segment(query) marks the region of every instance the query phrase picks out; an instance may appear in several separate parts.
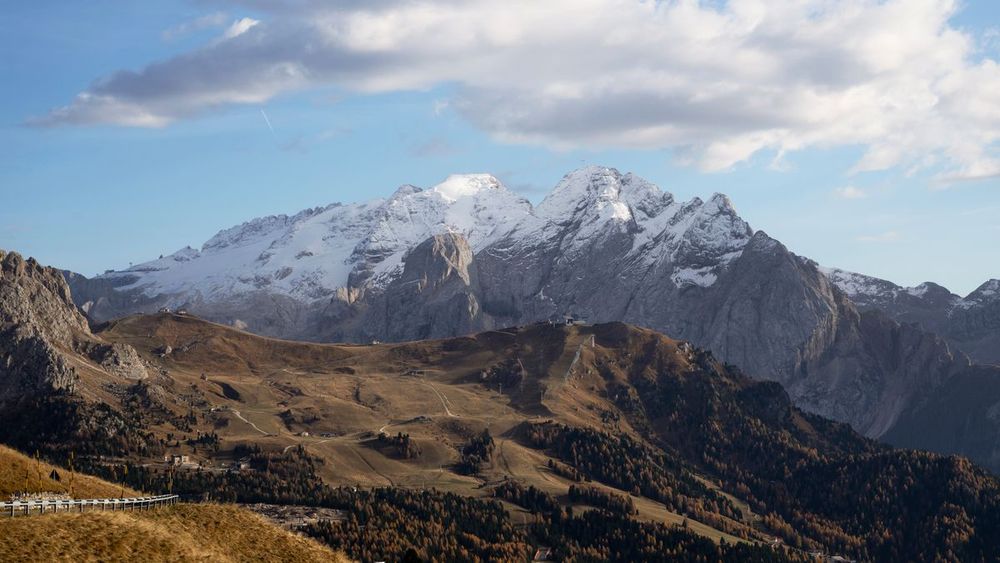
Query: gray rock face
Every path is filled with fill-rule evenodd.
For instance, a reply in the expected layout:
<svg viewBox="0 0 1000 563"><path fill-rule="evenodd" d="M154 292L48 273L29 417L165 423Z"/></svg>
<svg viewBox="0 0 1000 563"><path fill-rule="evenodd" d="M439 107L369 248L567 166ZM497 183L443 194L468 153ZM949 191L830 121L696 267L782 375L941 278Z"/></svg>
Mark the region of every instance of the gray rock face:
<svg viewBox="0 0 1000 563"><path fill-rule="evenodd" d="M77 380L75 370L67 364L60 352L45 339L27 330L17 328L0 330L0 408L23 397L56 391L74 392Z"/></svg>
<svg viewBox="0 0 1000 563"><path fill-rule="evenodd" d="M384 292L373 299L367 321L362 324L376 338L382 336L391 340L438 338L474 332L491 327L488 317L484 315L477 297L481 292L478 273L471 249L464 237L452 233L433 236L415 248L405 257L403 274L389 285Z"/></svg>
<svg viewBox="0 0 1000 563"><path fill-rule="evenodd" d="M68 284L59 271L39 265L33 258L25 259L15 252L6 253L0 249L0 325L17 325L28 326L53 339L66 340L79 333L89 334L89 328L86 320L79 312L73 302Z"/></svg>
<svg viewBox="0 0 1000 563"><path fill-rule="evenodd" d="M314 333L321 334L328 340L383 340L396 341L446 337L478 331L494 327L492 318L483 312L478 299L482 292L472 250L463 236L452 233L433 236L415 247L406 255L402 274L377 294L370 295L366 301L338 308L326 308L314 322Z"/></svg>
<svg viewBox="0 0 1000 563"><path fill-rule="evenodd" d="M104 344L92 335L87 321L73 302L68 284L59 270L39 265L34 259L25 259L15 252L6 253L0 249L0 406L53 393L70 394L76 391L79 378L69 358L88 357L110 374L138 381L148 377L145 364L134 348L125 344Z"/></svg>
<svg viewBox="0 0 1000 563"><path fill-rule="evenodd" d="M90 333L87 322L73 304L68 286L58 271L43 267L32 259L25 260L18 253L0 251L0 406L28 394L55 391L73 391L77 380L76 372L65 360L58 345L71 346L78 335Z"/></svg>

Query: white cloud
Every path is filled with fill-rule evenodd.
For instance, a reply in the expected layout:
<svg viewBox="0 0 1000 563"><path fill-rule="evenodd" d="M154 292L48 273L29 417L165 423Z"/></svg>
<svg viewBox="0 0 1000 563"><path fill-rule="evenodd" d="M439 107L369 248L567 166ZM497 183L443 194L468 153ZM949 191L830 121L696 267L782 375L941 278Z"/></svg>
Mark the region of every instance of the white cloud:
<svg viewBox="0 0 1000 563"><path fill-rule="evenodd" d="M239 36L251 29L253 27L260 23L259 21L248 17L245 17L233 22L226 30L223 35L223 39L231 39Z"/></svg>
<svg viewBox="0 0 1000 563"><path fill-rule="evenodd" d="M837 188L834 191L835 195L844 199L863 199L868 197L868 194L862 189L850 185Z"/></svg>
<svg viewBox="0 0 1000 563"><path fill-rule="evenodd" d="M862 146L866 152L852 170L867 171L899 167L912 172L934 164L946 180L999 173L1000 111L1000 66L977 46L983 41L949 24L958 7L957 0L730 0L726 3L692 0L509 0L395 0L342 2L245 0L241 3L264 15L259 26L241 19L222 40L135 72L122 71L98 81L82 95L38 121L45 124L82 123L157 126L231 104L258 103L285 92L330 86L362 93L427 89L445 83L457 86L449 107L501 140L565 147L668 148L705 170L725 170L765 150L785 154L811 147Z"/></svg>
<svg viewBox="0 0 1000 563"><path fill-rule="evenodd" d="M901 238L900 234L897 231L892 230L872 235L864 235L856 237L856 240L860 242L881 243L885 243L898 242Z"/></svg>

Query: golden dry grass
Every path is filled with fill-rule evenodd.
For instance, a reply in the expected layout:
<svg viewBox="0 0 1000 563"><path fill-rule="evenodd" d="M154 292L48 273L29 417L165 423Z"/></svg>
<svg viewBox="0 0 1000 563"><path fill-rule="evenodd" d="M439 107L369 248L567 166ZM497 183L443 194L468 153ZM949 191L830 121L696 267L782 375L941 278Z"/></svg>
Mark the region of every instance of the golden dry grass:
<svg viewBox="0 0 1000 563"><path fill-rule="evenodd" d="M197 430L218 433L225 452L233 444L253 443L270 450L300 445L325 461L317 470L330 485L428 487L469 496L486 495L480 478L459 475L450 470L467 438L487 427L499 442L499 457L485 475L490 483L509 477L564 499L570 485L546 469L547 455L520 445L510 432L524 421L547 419L608 432L635 432L626 422L614 423L603 420L599 414L617 408L608 398L605 378L593 367L603 353L614 359L643 356L654 342L681 373L688 369L686 356L678 352L677 343L651 331L622 325L605 327L536 325L518 329L493 331L466 338L372 345L314 344L264 338L185 315L137 315L112 322L98 334L103 340L131 344L149 363L166 371L177 386L201 394L212 409ZM380 431L409 434L423 451L417 459L392 459L364 444ZM526 374L520 384L503 390L482 384L480 373L515 356ZM642 520L681 524L684 518L647 499L635 499ZM713 539L739 540L707 525L689 520L690 530ZM173 352L162 358L157 351L169 345Z"/></svg>
<svg viewBox="0 0 1000 563"><path fill-rule="evenodd" d="M69 561L132 561L155 562L182 561L293 561L300 562L323 561L348 561L345 557L312 540L292 533L271 524L258 515L236 506L202 504L194 505L183 504L145 512L62 514L6 519L0 520L0 561L56 560Z"/></svg>
<svg viewBox="0 0 1000 563"><path fill-rule="evenodd" d="M0 500L7 500L10 495L22 492L35 493L42 492L65 493L79 499L102 498L116 498L122 495L122 487L105 481L92 476L78 473L71 475L69 471L34 459L8 447L0 445ZM138 492L127 487L123 490L125 496L139 496ZM62 480L57 481L49 477L54 468Z"/></svg>

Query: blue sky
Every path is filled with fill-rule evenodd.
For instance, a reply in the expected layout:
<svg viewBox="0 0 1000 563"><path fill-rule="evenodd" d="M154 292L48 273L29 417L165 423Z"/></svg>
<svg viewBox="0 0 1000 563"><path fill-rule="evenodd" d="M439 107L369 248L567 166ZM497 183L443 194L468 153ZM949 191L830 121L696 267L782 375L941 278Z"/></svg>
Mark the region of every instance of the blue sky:
<svg viewBox="0 0 1000 563"><path fill-rule="evenodd" d="M749 223L820 263L884 277L908 286L932 279L963 295L1000 271L1000 168L995 168L1000 125L1000 96L988 95L1000 72L1000 6L991 1L848 1L824 15L761 7L751 2L664 2L652 18L615 8L615 22L574 13L560 17L568 35L553 37L544 14L496 14L487 2L399 29L407 5L346 3L333 12L303 0L275 8L276 0L7 3L0 11L0 73L0 246L88 275L200 244L219 230L254 217L387 195L402 183L431 186L453 172L490 172L536 203L569 169L596 163L638 173L681 199L724 191ZM705 32L669 45L657 32L681 25ZM912 20L879 23L891 8L906 9ZM726 49L740 55L759 45L756 55L734 64ZM575 3L596 13L606 8L600 0ZM803 28L802 18L817 31L805 39L791 30ZM886 43L886 31L903 27L911 32ZM490 27L466 34L471 21L493 22ZM728 93L703 104L701 90ZM718 46L719 59L699 59ZM842 44L861 45L845 55Z"/></svg>

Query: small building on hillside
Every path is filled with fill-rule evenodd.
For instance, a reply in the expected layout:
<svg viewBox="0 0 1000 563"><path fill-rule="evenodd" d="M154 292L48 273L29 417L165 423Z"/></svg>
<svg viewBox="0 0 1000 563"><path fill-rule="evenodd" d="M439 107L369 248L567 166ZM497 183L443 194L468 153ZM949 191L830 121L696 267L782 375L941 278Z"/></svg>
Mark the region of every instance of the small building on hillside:
<svg viewBox="0 0 1000 563"><path fill-rule="evenodd" d="M169 454L164 456L164 462L168 465L177 466L181 466L190 463L190 459L188 455L178 454Z"/></svg>

